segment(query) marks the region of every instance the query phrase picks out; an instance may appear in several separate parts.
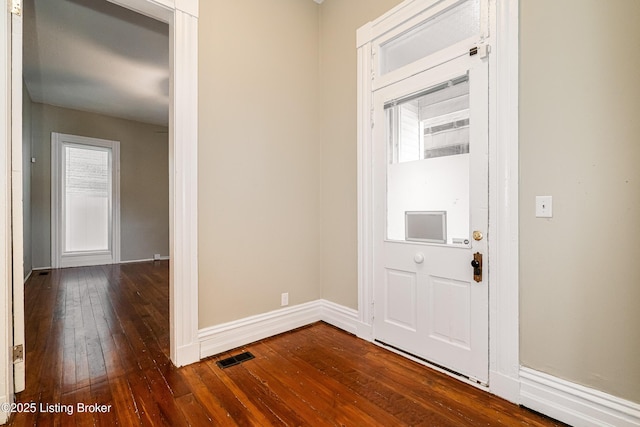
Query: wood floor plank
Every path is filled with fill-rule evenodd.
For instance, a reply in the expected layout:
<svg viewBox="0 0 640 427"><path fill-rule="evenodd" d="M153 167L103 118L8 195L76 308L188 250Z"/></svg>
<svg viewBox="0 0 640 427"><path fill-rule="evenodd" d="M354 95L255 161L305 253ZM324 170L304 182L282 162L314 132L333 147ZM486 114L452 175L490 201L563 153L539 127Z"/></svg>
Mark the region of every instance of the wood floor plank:
<svg viewBox="0 0 640 427"><path fill-rule="evenodd" d="M109 383L107 380L100 382L92 382L90 387L91 393L91 399L84 403L92 404L96 404L100 405L100 412L94 414L95 425L98 426L110 427L117 424L117 417L115 412L114 401Z"/></svg>
<svg viewBox="0 0 640 427"><path fill-rule="evenodd" d="M233 383L235 387L243 393L248 404L252 404L260 412L267 418L269 425L281 425L285 426L290 425L305 425L304 419L293 409L289 405L286 400L276 393L271 388L269 383L264 383L261 379L257 378L243 365L238 365L229 368L224 372ZM298 407L308 413L308 407L300 408Z"/></svg>
<svg viewBox="0 0 640 427"><path fill-rule="evenodd" d="M290 379L283 382L311 402L314 408L339 425L353 425L358 422L374 425L380 423L387 425L395 425L400 421L371 402L360 399L358 395L343 384L328 377L323 372L312 369L309 361L300 358L277 340L267 340L263 343L270 351L269 356L276 366L281 366L278 370L282 376ZM248 347L253 350L255 346Z"/></svg>
<svg viewBox="0 0 640 427"><path fill-rule="evenodd" d="M318 344L334 345L323 351L320 356L324 364L331 366L345 366L348 361L354 359L359 359L363 362L358 364L352 370L336 373L345 377L343 381L361 389L370 394L375 391L376 404L397 416L401 420L411 425L416 425L421 421L425 413L435 413L433 422L440 423L448 422L464 425L470 421L461 413L449 410L443 412L442 409L459 406L461 393L456 394L457 400L450 400L448 392L435 395L427 393L431 388L426 388L427 392L415 393L416 377L404 377L398 373L392 374L388 368L397 363L380 363L384 358L369 358L348 342L339 348L335 346L334 336L328 336L327 332L334 328L324 328L318 335ZM486 418L480 413L475 413L471 424L484 424L492 420ZM438 419L442 413L448 414L446 421ZM461 383L463 389L472 390L472 386Z"/></svg>
<svg viewBox="0 0 640 427"><path fill-rule="evenodd" d="M289 425L312 426L531 426L535 427L558 426L563 424L518 407L478 389L325 324L318 323L248 345L186 367L176 368L169 359L168 261L63 269L32 275L25 285L27 390L17 395L18 402L34 402L38 405L73 405L75 412L72 416L60 411L12 414L10 426L113 426L268 426ZM215 362L241 351L251 351L256 358L222 370ZM78 404L108 406L110 411L78 413Z"/></svg>
<svg viewBox="0 0 640 427"><path fill-rule="evenodd" d="M181 369L187 383L194 396L199 402L208 415L214 425L221 426L237 426L238 424L233 420L228 411L220 402L215 395L200 377L196 371L195 366L191 365Z"/></svg>
<svg viewBox="0 0 640 427"><path fill-rule="evenodd" d="M225 407L233 420L240 426L263 425L267 425L267 419L259 413L251 410L245 402L241 395L235 393L233 389L227 386L227 385L216 372L217 366L212 367L209 362L203 362L194 367L197 373L223 407Z"/></svg>
<svg viewBox="0 0 640 427"><path fill-rule="evenodd" d="M132 371L127 377L136 405L142 426L166 425L170 425L164 417L153 394L149 387L148 380L141 371Z"/></svg>
<svg viewBox="0 0 640 427"><path fill-rule="evenodd" d="M162 416L170 426L180 426L187 425L185 418L180 410L175 398L170 389L167 385L162 375L157 368L152 368L145 371L145 376L147 377L151 393L158 404L158 407Z"/></svg>
<svg viewBox="0 0 640 427"><path fill-rule="evenodd" d="M241 367L250 374L254 381L286 404L294 413L304 417L304 422L299 422L299 424L310 425L322 425L332 422L331 415L318 409L319 405L304 396L308 393L303 393L297 386L300 382L295 374L282 369L278 362L273 356L273 351L263 344L257 344L252 347L252 351L256 358L251 364L246 364Z"/></svg>
<svg viewBox="0 0 640 427"><path fill-rule="evenodd" d="M141 422L138 413L137 408L133 394L126 377L118 377L109 381L114 403L114 409L118 420L118 424L125 426L140 426Z"/></svg>
<svg viewBox="0 0 640 427"><path fill-rule="evenodd" d="M213 421L205 410L195 398L192 394L187 394L176 398L176 401L186 421L187 425L192 426L201 426L212 425Z"/></svg>

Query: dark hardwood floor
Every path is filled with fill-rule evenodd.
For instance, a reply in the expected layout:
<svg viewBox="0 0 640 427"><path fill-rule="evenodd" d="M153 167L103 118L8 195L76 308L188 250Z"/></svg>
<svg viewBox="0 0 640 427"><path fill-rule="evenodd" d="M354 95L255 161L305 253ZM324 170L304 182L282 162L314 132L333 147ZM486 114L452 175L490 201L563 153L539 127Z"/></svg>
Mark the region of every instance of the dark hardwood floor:
<svg viewBox="0 0 640 427"><path fill-rule="evenodd" d="M65 426L159 425L178 426L238 425L243 426L293 425L298 426L491 426L551 426L560 424L366 342L326 324L319 323L249 345L180 369L175 368L168 359L168 262L145 263L55 270L45 273L35 272L26 284L25 294L27 338L27 388L18 397L18 407L24 411L12 414L10 425ZM256 358L225 369L217 367L216 361L249 350Z"/></svg>

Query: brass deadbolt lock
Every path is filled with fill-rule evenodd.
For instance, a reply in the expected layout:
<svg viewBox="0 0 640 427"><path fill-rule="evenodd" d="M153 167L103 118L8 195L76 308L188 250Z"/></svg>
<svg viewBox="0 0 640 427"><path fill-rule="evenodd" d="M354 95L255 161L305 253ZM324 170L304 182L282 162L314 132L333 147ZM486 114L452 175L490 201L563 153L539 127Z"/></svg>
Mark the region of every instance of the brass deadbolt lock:
<svg viewBox="0 0 640 427"><path fill-rule="evenodd" d="M482 281L482 254L478 252L474 254L473 255L473 259L471 262L471 266L473 267L474 273L474 279L477 283Z"/></svg>

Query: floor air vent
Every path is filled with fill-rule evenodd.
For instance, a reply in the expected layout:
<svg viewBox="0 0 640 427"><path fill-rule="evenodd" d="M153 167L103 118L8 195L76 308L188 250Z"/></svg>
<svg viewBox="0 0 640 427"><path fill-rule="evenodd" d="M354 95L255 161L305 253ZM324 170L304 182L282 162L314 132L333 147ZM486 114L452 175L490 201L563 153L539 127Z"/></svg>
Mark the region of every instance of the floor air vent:
<svg viewBox="0 0 640 427"><path fill-rule="evenodd" d="M48 275L50 273L47 271L45 272L40 272L39 275L42 276Z"/></svg>
<svg viewBox="0 0 640 427"><path fill-rule="evenodd" d="M245 352L216 362L219 367L223 369L242 363L248 360L254 359L254 355L249 352Z"/></svg>

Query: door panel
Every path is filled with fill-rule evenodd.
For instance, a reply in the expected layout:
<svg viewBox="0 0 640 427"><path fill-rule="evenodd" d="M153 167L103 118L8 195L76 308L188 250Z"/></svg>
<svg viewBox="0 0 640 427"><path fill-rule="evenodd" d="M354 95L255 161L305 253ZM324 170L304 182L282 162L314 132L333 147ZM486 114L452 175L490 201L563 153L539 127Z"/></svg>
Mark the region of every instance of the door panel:
<svg viewBox="0 0 640 427"><path fill-rule="evenodd" d="M374 335L377 340L485 383L488 379L488 288L486 278L479 283L473 280L472 253L479 252L487 256L486 239L473 240L474 229L486 235L488 220L488 80L486 59L464 56L374 92L373 169L374 197ZM486 257L484 277L488 277Z"/></svg>
<svg viewBox="0 0 640 427"><path fill-rule="evenodd" d="M470 338L471 330L470 315L471 295L470 291L471 283L453 280L446 278L430 276L429 281L429 297L427 311L432 316L429 320L431 327L429 334L431 338L458 345L466 349L470 349Z"/></svg>
<svg viewBox="0 0 640 427"><path fill-rule="evenodd" d="M385 316L385 322L411 331L415 331L417 326L417 309L416 304L417 278L415 273L390 269L386 269L385 294L386 305Z"/></svg>

